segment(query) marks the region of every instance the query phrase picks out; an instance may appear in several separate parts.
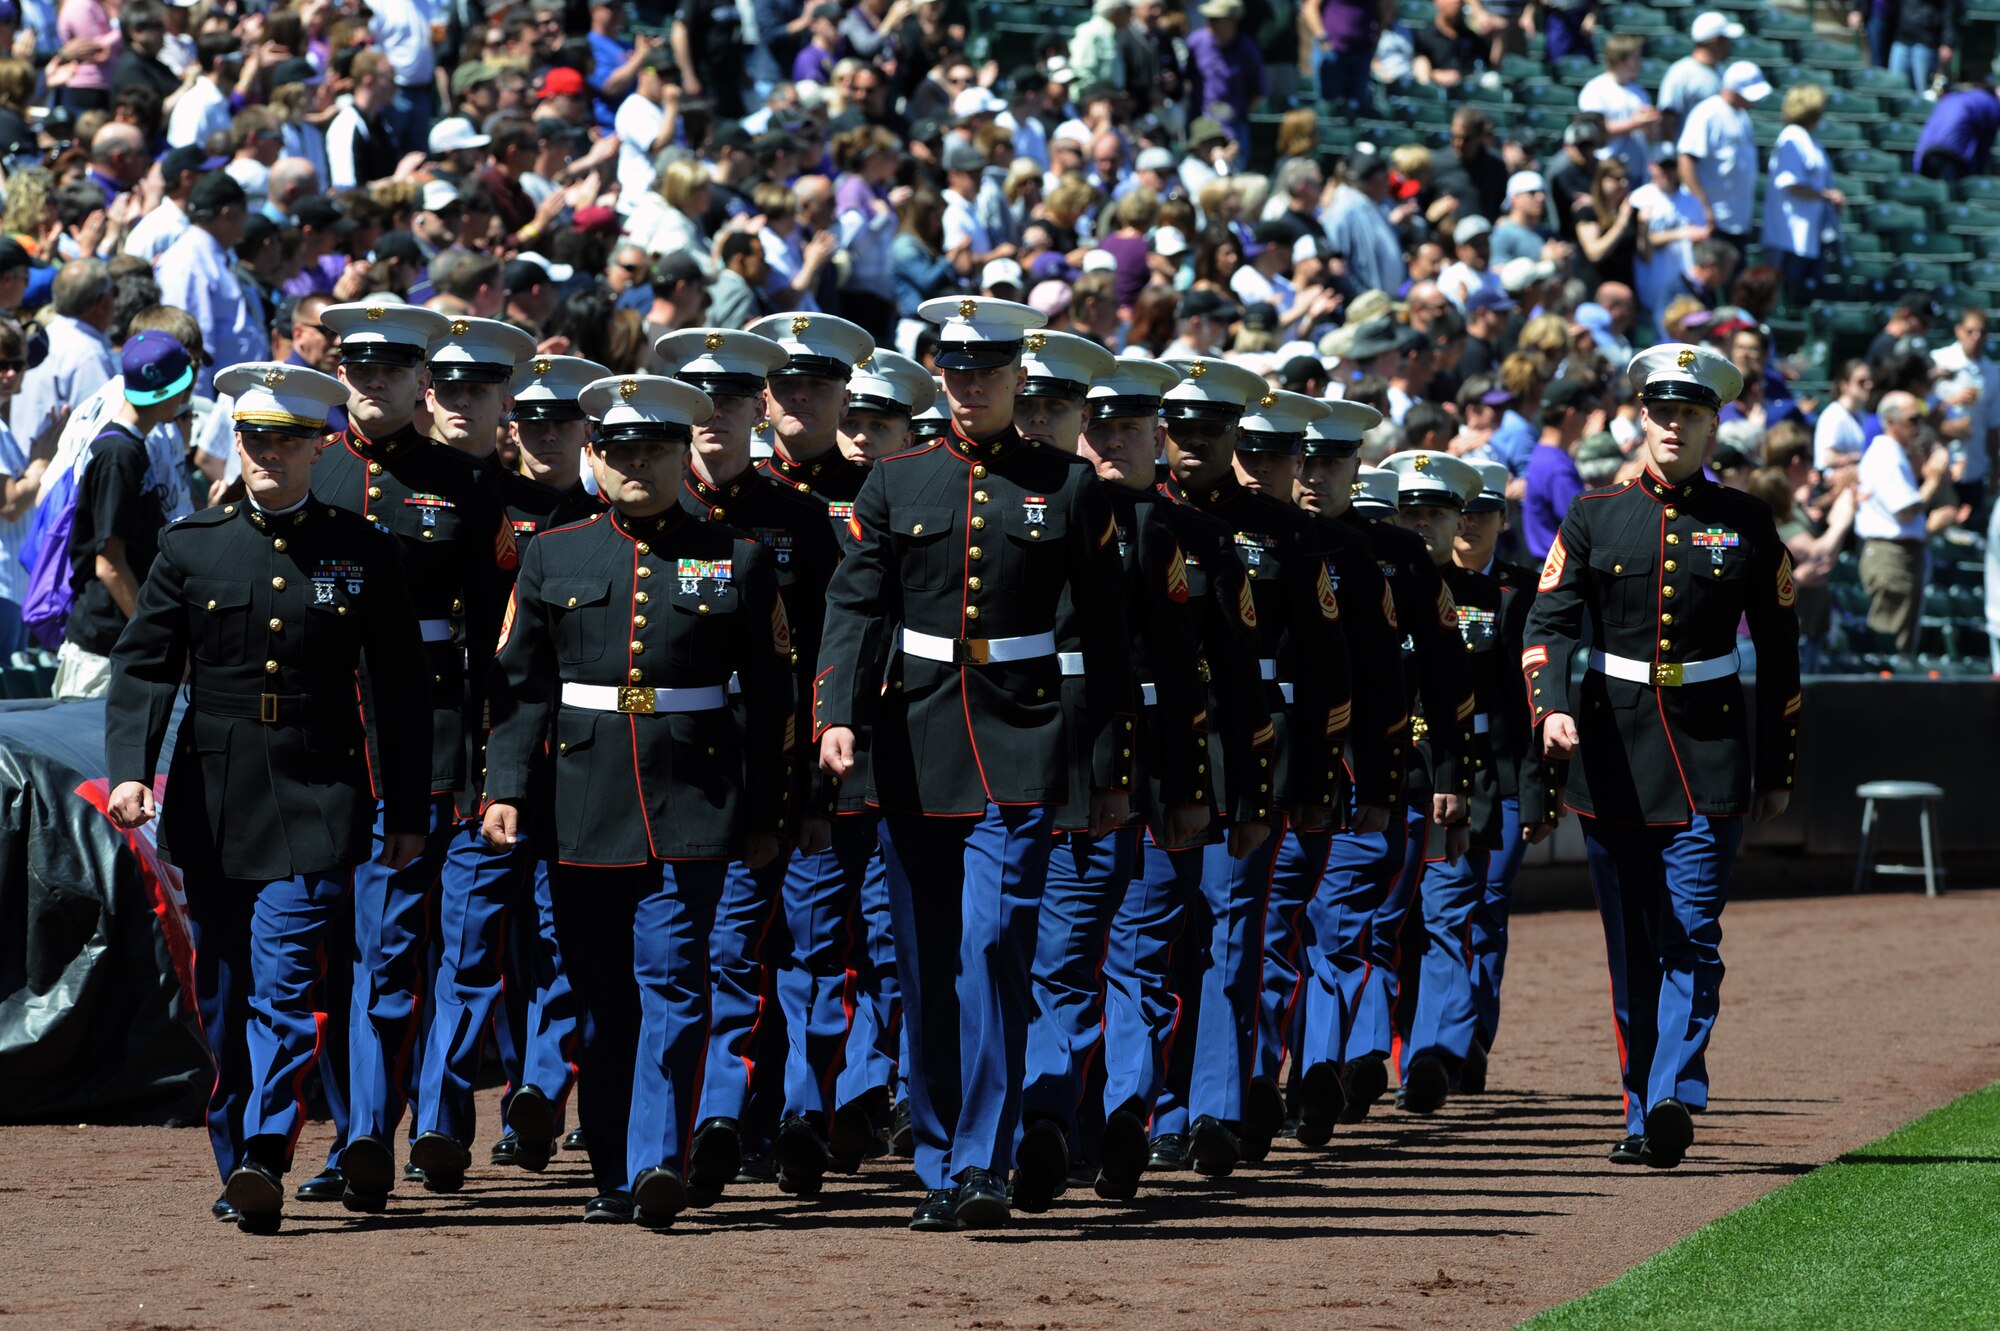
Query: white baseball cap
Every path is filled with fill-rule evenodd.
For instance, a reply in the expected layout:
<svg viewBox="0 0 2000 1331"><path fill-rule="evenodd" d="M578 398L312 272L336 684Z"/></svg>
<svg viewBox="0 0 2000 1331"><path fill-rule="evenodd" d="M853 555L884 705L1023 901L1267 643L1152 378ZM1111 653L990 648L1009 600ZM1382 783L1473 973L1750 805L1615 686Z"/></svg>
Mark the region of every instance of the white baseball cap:
<svg viewBox="0 0 2000 1331"><path fill-rule="evenodd" d="M1774 90L1765 77L1759 65L1752 61L1735 61L1727 67L1723 76L1723 89L1737 94L1751 103L1760 101Z"/></svg>
<svg viewBox="0 0 2000 1331"><path fill-rule="evenodd" d="M490 136L478 133L470 121L463 117L448 117L437 122L430 129L428 137L428 150L430 155L436 156L460 150L484 147L491 143Z"/></svg>
<svg viewBox="0 0 2000 1331"><path fill-rule="evenodd" d="M989 89L981 86L973 86L960 91L954 98L952 105L952 113L955 119L963 120L976 115L985 114L997 115L1006 109L1006 104Z"/></svg>
<svg viewBox="0 0 2000 1331"><path fill-rule="evenodd" d="M1701 14L1694 20L1690 30L1691 40L1697 44L1706 44L1722 37L1733 41L1741 38L1746 34L1743 26L1719 12L1709 11Z"/></svg>
<svg viewBox="0 0 2000 1331"><path fill-rule="evenodd" d="M1179 228L1171 226L1162 226L1155 230L1152 237L1152 250L1163 257L1174 258L1186 253L1189 247L1186 238Z"/></svg>
<svg viewBox="0 0 2000 1331"><path fill-rule="evenodd" d="M1546 182L1541 174L1535 171L1519 171L1510 176L1505 189L1505 204L1509 207L1517 195L1532 192L1547 192Z"/></svg>
<svg viewBox="0 0 2000 1331"><path fill-rule="evenodd" d="M1084 273L1099 271L1115 271L1118 265L1115 255L1101 249L1094 249L1084 256L1081 268Z"/></svg>
<svg viewBox="0 0 2000 1331"><path fill-rule="evenodd" d="M982 289L989 290L997 286L1011 285L1019 289L1024 283L1025 274L1020 264L1013 259L1003 258L990 261L982 268L980 283Z"/></svg>

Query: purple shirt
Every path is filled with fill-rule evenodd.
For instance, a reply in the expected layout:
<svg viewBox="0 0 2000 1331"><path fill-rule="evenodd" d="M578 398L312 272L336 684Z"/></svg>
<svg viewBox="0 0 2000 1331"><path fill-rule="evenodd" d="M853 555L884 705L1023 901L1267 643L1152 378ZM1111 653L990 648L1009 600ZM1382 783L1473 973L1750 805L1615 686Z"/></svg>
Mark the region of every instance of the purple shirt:
<svg viewBox="0 0 2000 1331"><path fill-rule="evenodd" d="M300 272L283 284L281 291L285 296L298 297L318 293L330 295L336 282L344 271L348 261L344 255L330 254L321 257L316 263L303 265Z"/></svg>
<svg viewBox="0 0 2000 1331"><path fill-rule="evenodd" d="M1357 0L1324 0L1320 10L1326 39L1333 49L1344 52L1362 50L1372 54L1376 40L1375 30L1378 7L1371 3L1362 3Z"/></svg>
<svg viewBox="0 0 2000 1331"><path fill-rule="evenodd" d="M1926 121L1913 154L1913 166L1920 170L1925 154L1933 150L1948 153L1964 162L1971 172L1982 175L1988 171L1996 137L2000 132L2000 96L1987 89L1971 88L1948 92L1940 98Z"/></svg>
<svg viewBox="0 0 2000 1331"><path fill-rule="evenodd" d="M834 62L832 54L809 42L795 57L792 69L792 82L811 81L823 85L831 83L830 75Z"/></svg>
<svg viewBox="0 0 2000 1331"><path fill-rule="evenodd" d="M1526 490L1522 505L1523 536L1529 553L1537 560L1545 559L1574 498L1586 489L1568 449L1539 443L1530 458L1526 473Z"/></svg>
<svg viewBox="0 0 2000 1331"><path fill-rule="evenodd" d="M1114 257L1118 263L1114 278L1114 292L1116 300L1121 307L1130 305L1149 281L1148 246L1144 236L1125 237L1113 234L1099 242L1098 248Z"/></svg>
<svg viewBox="0 0 2000 1331"><path fill-rule="evenodd" d="M1240 28L1235 41L1227 50L1219 49L1212 29L1203 28L1188 36L1187 43L1191 58L1191 80L1195 91L1190 103L1205 113L1207 107L1218 101L1226 103L1240 120L1248 115L1252 100L1267 92L1264 65L1258 46Z"/></svg>

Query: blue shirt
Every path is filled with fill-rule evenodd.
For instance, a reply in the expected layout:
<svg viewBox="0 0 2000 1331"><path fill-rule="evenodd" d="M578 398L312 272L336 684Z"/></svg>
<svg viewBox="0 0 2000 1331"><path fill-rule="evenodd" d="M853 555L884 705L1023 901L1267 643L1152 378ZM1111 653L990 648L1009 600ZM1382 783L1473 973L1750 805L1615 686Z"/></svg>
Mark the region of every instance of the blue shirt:
<svg viewBox="0 0 2000 1331"><path fill-rule="evenodd" d="M1537 560L1545 559L1565 517L1572 500L1586 488L1568 449L1539 443L1533 449L1526 471L1526 489L1522 504L1523 537L1527 550Z"/></svg>
<svg viewBox="0 0 2000 1331"><path fill-rule="evenodd" d="M206 229L193 225L157 260L156 275L161 291L161 303L187 310L203 330L205 347L213 361L197 372L196 393L212 397L214 370L269 357L268 323L258 294L245 288L235 274L231 254Z"/></svg>
<svg viewBox="0 0 2000 1331"><path fill-rule="evenodd" d="M1519 479L1526 474L1539 442L1539 434L1526 418L1510 408L1505 413L1502 421L1489 439L1487 447L1492 459L1507 466L1512 476Z"/></svg>
<svg viewBox="0 0 2000 1331"><path fill-rule="evenodd" d="M1972 173L1981 174L1988 172L1996 136L2000 134L2000 95L1987 89L1971 88L1948 92L1940 97L1924 126L1913 154L1913 166L1920 170L1925 154L1933 150L1947 153L1965 162Z"/></svg>
<svg viewBox="0 0 2000 1331"><path fill-rule="evenodd" d="M593 116L598 127L607 132L613 129L616 106L603 95L603 82L631 56L633 48L611 37L592 31L587 38L593 57L593 66L587 83L594 93Z"/></svg>

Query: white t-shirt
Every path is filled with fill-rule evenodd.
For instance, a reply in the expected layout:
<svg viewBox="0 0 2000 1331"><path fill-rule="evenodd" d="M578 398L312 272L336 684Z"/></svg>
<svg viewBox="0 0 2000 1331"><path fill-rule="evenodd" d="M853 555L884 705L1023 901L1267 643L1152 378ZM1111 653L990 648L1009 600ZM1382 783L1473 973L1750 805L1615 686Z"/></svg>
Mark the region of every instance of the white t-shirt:
<svg viewBox="0 0 2000 1331"><path fill-rule="evenodd" d="M994 246L988 231L979 221L972 203L950 190L944 196L946 206L942 224L946 252L952 251L962 241L970 237L972 251L975 256L990 252Z"/></svg>
<svg viewBox="0 0 2000 1331"><path fill-rule="evenodd" d="M1721 89L1721 75L1717 67L1701 62L1690 55L1674 62L1669 68L1662 81L1658 103L1664 110L1684 114L1701 101L1716 94Z"/></svg>
<svg viewBox="0 0 2000 1331"><path fill-rule="evenodd" d="M207 139L213 132L229 130L231 122L228 96L222 92L211 77L202 76L182 93L170 116L167 129L167 142L172 147L205 146Z"/></svg>
<svg viewBox="0 0 2000 1331"><path fill-rule="evenodd" d="M435 58L428 13L413 0L369 0L370 20L368 30L390 65L396 81L401 87L430 83L435 71Z"/></svg>
<svg viewBox="0 0 2000 1331"><path fill-rule="evenodd" d="M1655 235L1702 224L1703 217L1698 200L1684 188L1676 187L1670 195L1649 182L1634 191L1632 201L1635 210L1646 223L1649 233ZM1639 261L1636 266L1635 275L1640 301L1657 319L1663 312L1663 296L1676 278L1686 272L1692 257L1692 243L1683 240L1664 245L1656 243L1649 258Z"/></svg>
<svg viewBox="0 0 2000 1331"><path fill-rule="evenodd" d="M160 204L138 221L127 236L122 253L155 262L190 225L187 215L180 205L170 199L163 199Z"/></svg>
<svg viewBox="0 0 2000 1331"><path fill-rule="evenodd" d="M1779 251L1813 259L1821 253L1821 235L1833 218L1832 206L1818 199L1797 199L1788 192L1788 186L1804 185L1823 190L1832 185L1832 166L1825 151L1806 129L1796 124L1783 128L1770 154L1764 218L1760 240L1766 254Z"/></svg>
<svg viewBox="0 0 2000 1331"><path fill-rule="evenodd" d="M619 139L618 179L622 196L636 199L651 189L656 174L653 164L652 145L664 126L666 117L664 108L638 93L632 93L621 101L614 120L614 131Z"/></svg>
<svg viewBox="0 0 2000 1331"><path fill-rule="evenodd" d="M1954 456L1963 458L1962 480L1983 481L1988 471L1986 443L1989 432L2000 428L2000 370L1991 359L1982 356L1973 362L1955 342L1932 353L1933 368L1944 376L1933 384L1933 398L1946 419L1972 419L1972 434L1961 443L1953 441ZM1969 387L1978 390L1978 397L1969 405L1953 406L1948 401Z"/></svg>
<svg viewBox="0 0 2000 1331"><path fill-rule="evenodd" d="M1697 158L1697 176L1709 200L1717 230L1733 235L1749 235L1752 225L1759 163L1753 123L1747 112L1736 109L1717 95L1698 103L1688 115L1677 146L1681 155Z"/></svg>
<svg viewBox="0 0 2000 1331"><path fill-rule="evenodd" d="M1628 120L1652 105L1650 97L1638 83L1620 84L1612 73L1607 72L1590 79L1578 93L1579 111L1601 113L1609 123ZM1605 147L1606 153L1618 157L1627 167L1631 182L1642 182L1646 179L1649 158L1650 138L1645 131L1633 131L1611 138Z"/></svg>
<svg viewBox="0 0 2000 1331"><path fill-rule="evenodd" d="M19 603L26 594L27 571L21 557L26 553L24 542L35 515L32 508L15 519L0 521L0 599ZM11 480L20 478L28 467L27 452L4 421L0 421L0 476Z"/></svg>
<svg viewBox="0 0 2000 1331"><path fill-rule="evenodd" d="M1877 435L1864 452L1858 474L1858 485L1862 498L1856 514L1855 533L1863 540L1923 540L1925 521L1916 474L1902 445L1887 435ZM1897 515L1906 508L1912 511L1907 521Z"/></svg>
<svg viewBox="0 0 2000 1331"><path fill-rule="evenodd" d="M1838 455L1845 455L1851 460L1860 455L1866 442L1860 422L1844 404L1836 400L1822 410L1815 428L1814 439L1814 468L1825 471L1838 464Z"/></svg>

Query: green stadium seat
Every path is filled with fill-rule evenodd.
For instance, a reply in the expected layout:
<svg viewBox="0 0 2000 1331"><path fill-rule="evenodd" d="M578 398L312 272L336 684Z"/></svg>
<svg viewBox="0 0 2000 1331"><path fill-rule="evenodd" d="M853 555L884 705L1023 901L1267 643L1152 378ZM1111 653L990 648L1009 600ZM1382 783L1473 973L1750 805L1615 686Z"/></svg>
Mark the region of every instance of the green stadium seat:
<svg viewBox="0 0 2000 1331"><path fill-rule="evenodd" d="M1645 55L1670 63L1691 54L1693 47L1692 39L1680 30L1646 37Z"/></svg>
<svg viewBox="0 0 2000 1331"><path fill-rule="evenodd" d="M1871 256L1883 254L1884 248L1882 240L1868 231L1856 228L1847 228L1842 231L1842 245L1850 256ZM1846 184L1836 175L1836 186L1846 189ZM1848 197L1852 200L1860 198L1858 194L1850 193Z"/></svg>
<svg viewBox="0 0 2000 1331"><path fill-rule="evenodd" d="M1966 246L1964 238L1942 232L1927 230L1912 233L1902 241L1901 251L1906 257L1919 258L1931 263L1954 265L1972 262L1974 255Z"/></svg>
<svg viewBox="0 0 2000 1331"><path fill-rule="evenodd" d="M1842 70L1842 85L1856 91L1881 94L1906 93L1911 90L1908 75L1895 73L1885 68L1865 66Z"/></svg>
<svg viewBox="0 0 2000 1331"><path fill-rule="evenodd" d="M1944 181L1911 175L1898 175L1884 182L1877 190L1878 197L1893 202L1940 209L1950 202L1950 186Z"/></svg>
<svg viewBox="0 0 2000 1331"><path fill-rule="evenodd" d="M1402 22L1418 29L1432 22L1434 15L1434 7L1430 0L1399 0L1397 8L1399 17Z"/></svg>
<svg viewBox="0 0 2000 1331"><path fill-rule="evenodd" d="M1861 212L1866 227L1877 234L1916 231L1928 226L1928 213L1921 207L1886 201L1870 205ZM1897 242L1884 242L1892 250L1897 248Z"/></svg>
<svg viewBox="0 0 2000 1331"><path fill-rule="evenodd" d="M1907 169L1907 159L1877 147L1843 151L1836 160L1839 169L1845 173L1880 180L1894 176Z"/></svg>
<svg viewBox="0 0 2000 1331"><path fill-rule="evenodd" d="M1503 59L1499 74L1505 83L1518 88L1539 82L1546 82L1549 76L1546 64L1520 55L1507 55Z"/></svg>
<svg viewBox="0 0 2000 1331"><path fill-rule="evenodd" d="M1646 5L1622 4L1607 7L1602 13L1602 30L1611 33L1647 36L1662 34L1673 31L1673 27L1662 13Z"/></svg>
<svg viewBox="0 0 2000 1331"><path fill-rule="evenodd" d="M1826 116L1854 118L1876 116L1882 111L1881 99L1877 94L1836 87L1824 87L1828 98Z"/></svg>
<svg viewBox="0 0 2000 1331"><path fill-rule="evenodd" d="M1468 103L1482 108L1492 114L1497 107L1509 107L1513 105L1514 99L1511 90L1503 84L1491 86L1480 84L1475 84L1465 90L1465 99Z"/></svg>
<svg viewBox="0 0 2000 1331"><path fill-rule="evenodd" d="M1559 109L1574 112L1577 106L1577 91L1564 85L1544 83L1516 87L1516 100L1526 105L1549 109Z"/></svg>
<svg viewBox="0 0 2000 1331"><path fill-rule="evenodd" d="M1970 176L1957 182L1957 198L1966 201L2000 201L2000 176Z"/></svg>
<svg viewBox="0 0 2000 1331"><path fill-rule="evenodd" d="M1813 33L1813 23L1805 13L1777 7L1773 5L1757 9L1750 25L1757 35L1763 37L1796 39L1810 37Z"/></svg>
<svg viewBox="0 0 2000 1331"><path fill-rule="evenodd" d="M1906 260L1896 265L1888 278L1891 289L1899 291L1913 290L1937 293L1941 303L1949 303L1942 294L1942 290L1953 286L1953 274L1951 268L1939 263Z"/></svg>
<svg viewBox="0 0 2000 1331"><path fill-rule="evenodd" d="M1868 139L1864 127L1860 122L1824 119L1814 131L1823 148L1829 151L1838 151L1868 147Z"/></svg>
<svg viewBox="0 0 2000 1331"><path fill-rule="evenodd" d="M1881 123L1874 135L1874 141L1885 150L1898 154L1903 163L1907 164L1921 134L1922 123L1908 120L1892 120ZM1908 169L1906 164L1902 169Z"/></svg>
<svg viewBox="0 0 2000 1331"><path fill-rule="evenodd" d="M1579 88L1602 70L1601 63L1589 56L1572 55L1560 58L1555 63L1556 77L1567 85Z"/></svg>
<svg viewBox="0 0 2000 1331"><path fill-rule="evenodd" d="M1731 58L1753 60L1762 65L1773 66L1790 61L1790 54L1787 48L1778 41L1763 37L1747 36L1732 43Z"/></svg>
<svg viewBox="0 0 2000 1331"><path fill-rule="evenodd" d="M1821 37L1813 36L1802 41L1797 48L1800 62L1824 70L1837 71L1858 69L1868 62L1857 40L1846 38Z"/></svg>
<svg viewBox="0 0 2000 1331"><path fill-rule="evenodd" d="M1961 284L1971 286L1988 295L2000 292L2000 263L1992 260L1979 259L1967 264L1958 271L1958 278Z"/></svg>

